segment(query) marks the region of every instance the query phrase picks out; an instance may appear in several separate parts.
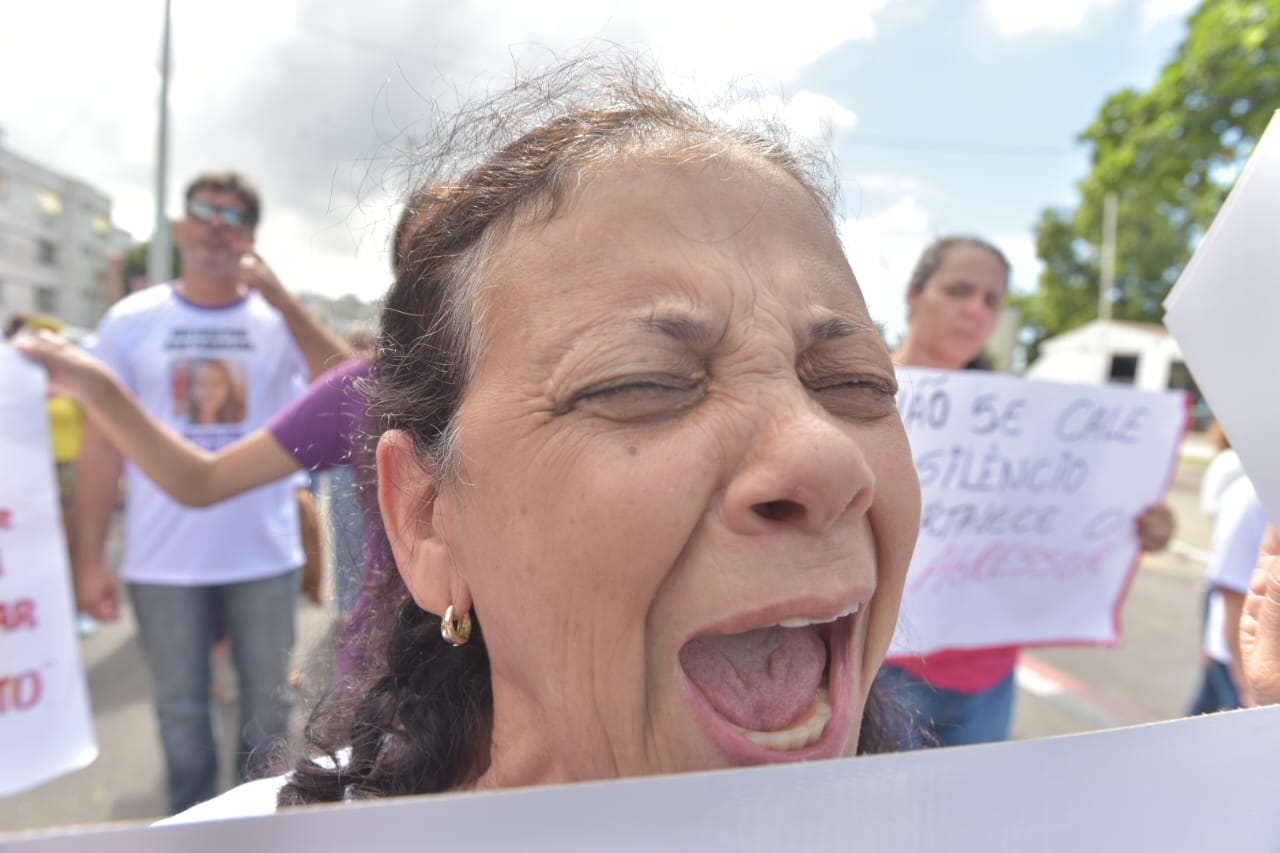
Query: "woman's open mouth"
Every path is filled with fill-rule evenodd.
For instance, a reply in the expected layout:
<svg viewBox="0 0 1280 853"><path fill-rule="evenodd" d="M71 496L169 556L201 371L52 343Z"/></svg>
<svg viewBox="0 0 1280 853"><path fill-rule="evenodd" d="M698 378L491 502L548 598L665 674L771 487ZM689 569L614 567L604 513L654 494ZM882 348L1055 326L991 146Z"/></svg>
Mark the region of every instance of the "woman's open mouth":
<svg viewBox="0 0 1280 853"><path fill-rule="evenodd" d="M686 677L694 685L695 703L719 744L744 764L838 756L844 752L850 707L849 661L853 622L858 608L855 604L831 620L783 619L776 624L734 634L702 635L687 642L678 655Z"/></svg>

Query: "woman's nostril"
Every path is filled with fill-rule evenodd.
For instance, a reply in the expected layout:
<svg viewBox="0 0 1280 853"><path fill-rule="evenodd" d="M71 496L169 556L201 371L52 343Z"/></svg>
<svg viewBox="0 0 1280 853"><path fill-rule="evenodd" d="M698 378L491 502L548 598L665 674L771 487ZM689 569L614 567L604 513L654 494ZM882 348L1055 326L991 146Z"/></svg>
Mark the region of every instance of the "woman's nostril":
<svg viewBox="0 0 1280 853"><path fill-rule="evenodd" d="M803 512L803 508L795 502L787 500L775 500L756 504L754 508L755 512L764 518L775 521L785 521L793 518L798 514Z"/></svg>

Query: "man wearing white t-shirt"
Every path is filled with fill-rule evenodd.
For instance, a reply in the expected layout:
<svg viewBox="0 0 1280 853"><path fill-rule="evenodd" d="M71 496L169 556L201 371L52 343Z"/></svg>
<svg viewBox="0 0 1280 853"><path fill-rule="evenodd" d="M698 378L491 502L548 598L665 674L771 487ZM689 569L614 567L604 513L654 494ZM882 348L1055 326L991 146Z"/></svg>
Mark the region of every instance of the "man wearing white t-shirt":
<svg viewBox="0 0 1280 853"><path fill-rule="evenodd" d="M1253 701L1241 667L1239 637L1241 613L1267 523L1267 516L1250 480L1242 475L1223 492L1214 526L1211 558L1206 570L1210 593L1204 637L1205 666L1201 685L1188 713L1192 715L1252 706Z"/></svg>
<svg viewBox="0 0 1280 853"><path fill-rule="evenodd" d="M209 508L190 509L177 504L122 458L102 433L87 424L77 474L73 563L78 607L98 619L113 620L119 615L117 580L104 558L104 545L122 469L126 479L125 536L119 575L127 584L152 676L167 772L169 809L176 813L216 794L217 756L209 701L211 648L218 635L228 636L239 682L241 710L238 779L251 778L262 766L274 742L285 735L290 704L287 681L300 565L304 562L294 486L286 478ZM202 174L186 190L186 218L173 226L183 265L180 279L139 291L114 305L100 323L92 348L150 413L192 443L213 451L258 429L327 366L346 354L346 345L317 324L252 249L260 208L257 190L240 175L231 172Z"/></svg>

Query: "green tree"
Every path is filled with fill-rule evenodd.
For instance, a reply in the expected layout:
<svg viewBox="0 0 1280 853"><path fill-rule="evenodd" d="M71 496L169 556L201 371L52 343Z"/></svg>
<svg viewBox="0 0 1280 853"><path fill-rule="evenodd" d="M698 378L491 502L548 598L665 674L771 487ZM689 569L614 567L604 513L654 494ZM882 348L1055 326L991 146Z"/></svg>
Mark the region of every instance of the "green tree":
<svg viewBox="0 0 1280 853"><path fill-rule="evenodd" d="M145 285L148 271L148 257L150 249L150 241L145 241L133 246L126 254L122 275L126 292L131 292L137 288L135 283L140 282ZM181 274L181 259L176 245L172 245L172 267L175 278Z"/></svg>
<svg viewBox="0 0 1280 853"><path fill-rule="evenodd" d="M1043 339L1081 325L1097 316L1103 207L1106 194L1114 191L1118 200L1115 291L1111 294L1115 319L1159 321L1162 302L1211 221L1261 133L1280 104L1280 0L1205 0L1187 19L1188 33L1153 86L1145 91L1125 89L1108 96L1094 121L1078 138L1091 148L1091 170L1079 185L1081 201L1077 208L1044 210L1035 228L1037 252L1044 265L1036 291L1015 300L1023 312L1029 361L1034 360Z"/></svg>

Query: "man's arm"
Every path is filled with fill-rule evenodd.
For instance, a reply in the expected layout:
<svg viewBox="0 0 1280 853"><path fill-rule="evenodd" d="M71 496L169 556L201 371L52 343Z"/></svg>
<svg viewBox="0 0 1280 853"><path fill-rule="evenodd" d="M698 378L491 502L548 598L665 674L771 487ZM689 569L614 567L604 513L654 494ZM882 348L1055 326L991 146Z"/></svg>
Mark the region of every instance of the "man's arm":
<svg viewBox="0 0 1280 853"><path fill-rule="evenodd" d="M283 315L292 336L307 364L312 380L328 369L353 357L354 353L343 340L318 322L311 314L282 284L272 270L255 251L249 250L244 257L253 260L252 266L246 263L243 269L242 281L263 295L265 299Z"/></svg>
<svg viewBox="0 0 1280 853"><path fill-rule="evenodd" d="M122 469L122 459L105 435L90 423L85 423L81 451L76 467L76 486L73 499L73 515L76 528L72 557L73 577L78 609L100 620L111 621L119 617L118 585L114 573L105 560L105 544L112 514L119 495L119 479Z"/></svg>

